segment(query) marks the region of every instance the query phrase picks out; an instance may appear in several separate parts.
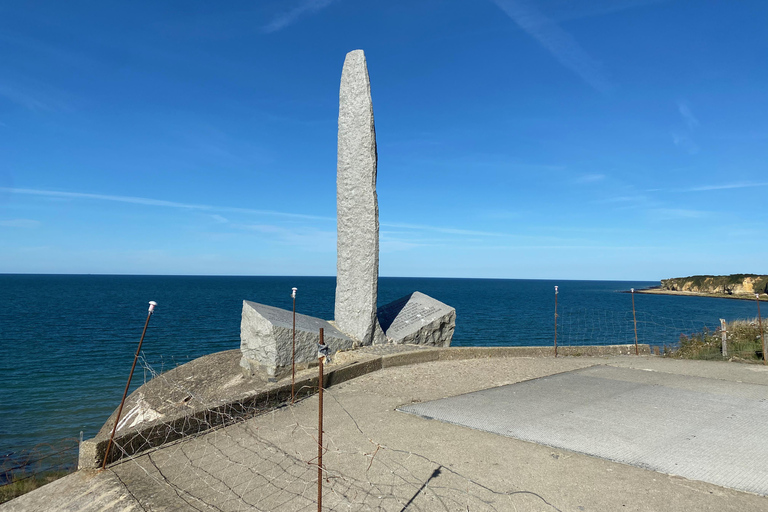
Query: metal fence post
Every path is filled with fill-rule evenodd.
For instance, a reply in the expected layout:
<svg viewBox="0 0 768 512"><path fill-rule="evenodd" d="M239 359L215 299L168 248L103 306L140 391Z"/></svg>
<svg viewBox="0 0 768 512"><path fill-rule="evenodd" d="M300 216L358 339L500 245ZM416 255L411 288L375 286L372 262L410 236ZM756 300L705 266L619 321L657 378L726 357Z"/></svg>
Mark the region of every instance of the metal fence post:
<svg viewBox="0 0 768 512"><path fill-rule="evenodd" d="M291 403L293 404L295 400L295 359L296 345L295 340L296 318L296 296L297 288L293 286L291 296L293 300L293 324L292 335L293 339L292 348L292 371L291 394Z"/></svg>
<svg viewBox="0 0 768 512"><path fill-rule="evenodd" d="M761 315L760 310L760 304L759 293L755 293L756 300L757 304L758 316L758 320L759 332L762 344L762 348L763 364L766 365L766 349L765 336L762 327Z"/></svg>
<svg viewBox="0 0 768 512"><path fill-rule="evenodd" d="M318 506L317 511L321 512L322 508L322 495L323 465L322 461L323 449L323 387L324 383L323 378L323 368L325 356L327 349L324 342L324 329L320 327L319 334L319 341L320 347L318 353L319 378L318 385L319 406L318 411L319 415L318 420L318 472L317 476Z"/></svg>
<svg viewBox="0 0 768 512"><path fill-rule="evenodd" d="M721 329L722 346L721 351L723 357L727 357L727 325L725 319L720 319Z"/></svg>
<svg viewBox="0 0 768 512"><path fill-rule="evenodd" d="M140 340L134 359L122 399L118 411L110 438L105 452L102 466L102 470L105 469L110 453L110 451L120 418L121 414L127 395L137 361L146 332L149 320L152 315L157 304L155 301L150 301L149 306L148 313Z"/></svg>
<svg viewBox="0 0 768 512"><path fill-rule="evenodd" d="M637 329L636 314L634 296L634 288L631 288L632 304L633 313L634 331L635 343L636 355L639 355Z"/></svg>
<svg viewBox="0 0 768 512"><path fill-rule="evenodd" d="M554 325L554 346L555 358L558 354L557 347L557 320L558 316L557 311L558 289L558 286L554 286L555 294L555 302Z"/></svg>

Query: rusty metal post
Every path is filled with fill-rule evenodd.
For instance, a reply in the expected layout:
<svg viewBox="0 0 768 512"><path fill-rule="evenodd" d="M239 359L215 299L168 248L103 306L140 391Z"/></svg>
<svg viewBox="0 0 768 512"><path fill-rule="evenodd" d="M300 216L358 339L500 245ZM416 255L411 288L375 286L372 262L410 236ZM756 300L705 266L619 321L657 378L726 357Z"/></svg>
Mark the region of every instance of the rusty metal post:
<svg viewBox="0 0 768 512"><path fill-rule="evenodd" d="M637 328L636 315L634 297L634 288L631 288L632 303L633 315L634 329L635 343L636 355L639 355L638 342Z"/></svg>
<svg viewBox="0 0 768 512"><path fill-rule="evenodd" d="M149 320L152 315L157 304L155 301L150 301L149 306L148 313L140 340L134 359L133 364L128 379L113 428L104 456L103 464L101 470L105 469L110 453L110 451L120 418L135 368L148 325Z"/></svg>
<svg viewBox="0 0 768 512"><path fill-rule="evenodd" d="M318 361L319 373L318 389L319 403L318 434L318 473L317 477L318 493L318 512L322 511L322 494L323 466L322 462L323 448L323 387L324 383L323 378L323 371L324 355L319 353ZM322 348L324 345L324 330L320 327L319 334L319 343Z"/></svg>
<svg viewBox="0 0 768 512"><path fill-rule="evenodd" d="M291 403L293 404L295 400L295 355L296 347L295 343L296 309L296 296L297 288L293 286L291 296L293 300L293 324L292 335L293 339L292 348L292 374L291 397Z"/></svg>
<svg viewBox="0 0 768 512"><path fill-rule="evenodd" d="M555 294L555 302L554 325L554 346L555 358L558 355L557 350L557 320L558 316L557 311L558 289L558 286L554 286Z"/></svg>
<svg viewBox="0 0 768 512"><path fill-rule="evenodd" d="M757 303L759 332L760 334L762 344L763 364L766 365L766 352L765 333L763 332L761 319L760 306L759 293L755 293L756 301Z"/></svg>
<svg viewBox="0 0 768 512"><path fill-rule="evenodd" d="M720 319L721 329L721 352L723 357L727 357L727 324L725 319Z"/></svg>

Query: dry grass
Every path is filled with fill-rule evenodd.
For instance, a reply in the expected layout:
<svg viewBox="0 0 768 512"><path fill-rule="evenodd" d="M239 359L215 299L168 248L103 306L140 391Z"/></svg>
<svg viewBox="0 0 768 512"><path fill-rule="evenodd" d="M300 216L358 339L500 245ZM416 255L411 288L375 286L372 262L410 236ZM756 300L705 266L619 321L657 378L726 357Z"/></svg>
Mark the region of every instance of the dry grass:
<svg viewBox="0 0 768 512"><path fill-rule="evenodd" d="M0 504L29 492L69 474L72 471L51 471L43 473L29 475L23 473L14 475L13 481L0 487Z"/></svg>
<svg viewBox="0 0 768 512"><path fill-rule="evenodd" d="M722 355L722 334L720 330L712 331L706 330L689 335L681 335L679 346L669 351L665 351L665 355L676 358L689 359L724 360L751 362L762 362L762 342L757 319L751 320L738 320L728 323L726 327L727 338L726 347L727 356Z"/></svg>

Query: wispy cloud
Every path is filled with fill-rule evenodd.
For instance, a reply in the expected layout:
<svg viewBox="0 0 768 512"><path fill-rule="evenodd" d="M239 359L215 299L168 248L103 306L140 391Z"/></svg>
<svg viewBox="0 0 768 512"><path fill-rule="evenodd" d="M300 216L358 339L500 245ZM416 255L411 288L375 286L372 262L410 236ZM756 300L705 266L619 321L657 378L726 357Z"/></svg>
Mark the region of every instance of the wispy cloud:
<svg viewBox="0 0 768 512"><path fill-rule="evenodd" d="M735 182L733 183L729 183L713 185L706 185L693 187L686 190L695 192L702 191L723 190L730 189L751 188L768 186L768 182Z"/></svg>
<svg viewBox="0 0 768 512"><path fill-rule="evenodd" d="M682 118L685 124L685 128L674 130L671 133L673 143L687 152L692 155L696 154L701 150L694 140L694 132L700 125L699 121L692 111L689 105L684 101L677 101L677 107L678 111Z"/></svg>
<svg viewBox="0 0 768 512"><path fill-rule="evenodd" d="M689 105L683 101L679 101L678 104L678 110L681 115L686 123L686 124L691 131L699 126L699 121L692 112Z"/></svg>
<svg viewBox="0 0 768 512"><path fill-rule="evenodd" d="M6 83L0 83L0 97L3 97L10 101L33 111L49 110L51 108L47 102L40 98L25 91L20 88L12 86Z"/></svg>
<svg viewBox="0 0 768 512"><path fill-rule="evenodd" d="M66 66L70 70L76 68L80 69L92 66L97 63L85 53L76 52L64 45L50 44L44 42L43 40L11 33L10 31L5 30L0 33L0 41L14 47L13 51L18 54L26 53L30 53L34 54L34 58L39 61L44 60L51 60Z"/></svg>
<svg viewBox="0 0 768 512"><path fill-rule="evenodd" d="M588 2L575 2L571 1L561 2L556 2L553 6L553 17L559 21L566 21L575 19L596 17L631 9L640 8L649 5L665 2L669 0L592 0Z"/></svg>
<svg viewBox="0 0 768 512"><path fill-rule="evenodd" d="M622 196L614 196L596 200L592 202L600 204L601 203L617 203L621 204L634 203L644 203L648 201L648 197L644 195L624 195Z"/></svg>
<svg viewBox="0 0 768 512"><path fill-rule="evenodd" d="M664 247L644 246L633 246L619 245L615 246L599 244L589 245L516 245L512 246L487 246L467 247L470 249L486 251L493 250L512 250L516 251L525 250L588 250L592 251L597 250L601 251L610 250L624 251L627 250L662 249Z"/></svg>
<svg viewBox="0 0 768 512"><path fill-rule="evenodd" d="M678 132L673 132L669 135L671 135L674 145L680 147L690 154L693 155L697 154L700 150L699 146L697 145L689 135Z"/></svg>
<svg viewBox="0 0 768 512"><path fill-rule="evenodd" d="M27 228L27 229L39 227L41 225L40 221L28 219L12 219L8 220L4 220L0 221L0 226L4 227L21 228Z"/></svg>
<svg viewBox="0 0 768 512"><path fill-rule="evenodd" d="M590 56L575 40L570 34L565 31L555 22L534 7L521 0L494 0L494 3L506 13L518 26L532 37L546 49L564 66L576 74L589 85L596 90L603 93L610 91L613 87L602 68L601 64Z"/></svg>
<svg viewBox="0 0 768 512"><path fill-rule="evenodd" d="M577 183L592 183L604 180L606 176L603 174L586 174L579 177L574 180Z"/></svg>
<svg viewBox="0 0 768 512"><path fill-rule="evenodd" d="M509 236L504 233L470 230L445 227L439 227L419 224L397 223L381 223L381 226L396 228L428 231L447 234L478 236L487 236L496 237Z"/></svg>
<svg viewBox="0 0 768 512"><path fill-rule="evenodd" d="M589 238L538 234L493 233L494 237L490 238L483 236L457 236L433 237L423 231L417 232L381 232L381 250L387 252L403 251L421 247L445 247L454 250L458 249L463 250L483 249L492 250L558 248L599 248L601 243L593 241ZM607 232L603 227L591 231L603 235ZM616 230L625 234L627 229ZM536 231L546 231L547 227ZM435 227L423 226L432 229Z"/></svg>
<svg viewBox="0 0 768 512"><path fill-rule="evenodd" d="M70 95L64 91L39 80L30 77L11 72L5 74L0 80L0 101L5 100L14 103L34 112L72 110L71 99Z"/></svg>
<svg viewBox="0 0 768 512"><path fill-rule="evenodd" d="M281 30L292 24L305 15L313 13L327 7L337 0L303 0L292 9L279 15L274 18L266 25L261 29L266 33L273 33Z"/></svg>
<svg viewBox="0 0 768 512"><path fill-rule="evenodd" d="M395 239L388 239L380 241L380 251L383 253L389 253L409 250L434 245L434 244Z"/></svg>
<svg viewBox="0 0 768 512"><path fill-rule="evenodd" d="M609 196L591 201L591 203L599 205L609 205L612 210L623 211L638 211L643 212L658 208L663 208L665 204L656 199L655 194L650 196L642 193L636 193L631 191L627 191L622 195L618 195Z"/></svg>
<svg viewBox="0 0 768 512"><path fill-rule="evenodd" d="M523 213L519 211L514 211L503 209L491 209L479 212L479 216L485 219L498 220L504 220L519 219L523 217Z"/></svg>
<svg viewBox="0 0 768 512"><path fill-rule="evenodd" d="M698 210L675 208L656 208L648 211L650 215L658 220L689 219L696 219L710 216L711 212Z"/></svg>
<svg viewBox="0 0 768 512"><path fill-rule="evenodd" d="M411 158L403 158L403 161L414 167L432 166L436 167L465 168L469 165L473 169L508 171L520 171L534 173L556 173L567 169L567 165L516 161L512 156L504 154L476 153L467 153L459 155L447 155L443 152L436 152L430 156Z"/></svg>
<svg viewBox="0 0 768 512"><path fill-rule="evenodd" d="M21 194L71 199L84 199L117 202L142 205L204 211L230 212L312 220L334 221L336 218L268 210L262 210L232 207L224 207L201 204L182 203L178 202L131 196L125 196L72 192L68 192L32 189L0 187L0 191Z"/></svg>
<svg viewBox="0 0 768 512"><path fill-rule="evenodd" d="M314 252L330 252L336 250L336 231L320 230L304 226L292 226L288 227L276 225L262 224L241 224L234 227L244 230L253 232L269 239L285 245L296 246Z"/></svg>
<svg viewBox="0 0 768 512"><path fill-rule="evenodd" d="M749 132L743 132L723 133L712 135L711 137L718 140L739 141L739 142L748 141L763 140L768 139L768 132L753 131Z"/></svg>

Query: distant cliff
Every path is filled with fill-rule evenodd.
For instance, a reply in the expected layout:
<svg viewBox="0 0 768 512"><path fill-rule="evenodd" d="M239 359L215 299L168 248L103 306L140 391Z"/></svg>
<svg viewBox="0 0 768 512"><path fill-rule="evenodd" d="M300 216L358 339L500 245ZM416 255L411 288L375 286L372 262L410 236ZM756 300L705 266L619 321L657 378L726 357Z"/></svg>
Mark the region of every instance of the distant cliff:
<svg viewBox="0 0 768 512"><path fill-rule="evenodd" d="M661 289L664 290L710 294L733 295L753 295L757 293L768 293L768 276L752 274L733 274L726 276L716 276L702 275L661 280Z"/></svg>

